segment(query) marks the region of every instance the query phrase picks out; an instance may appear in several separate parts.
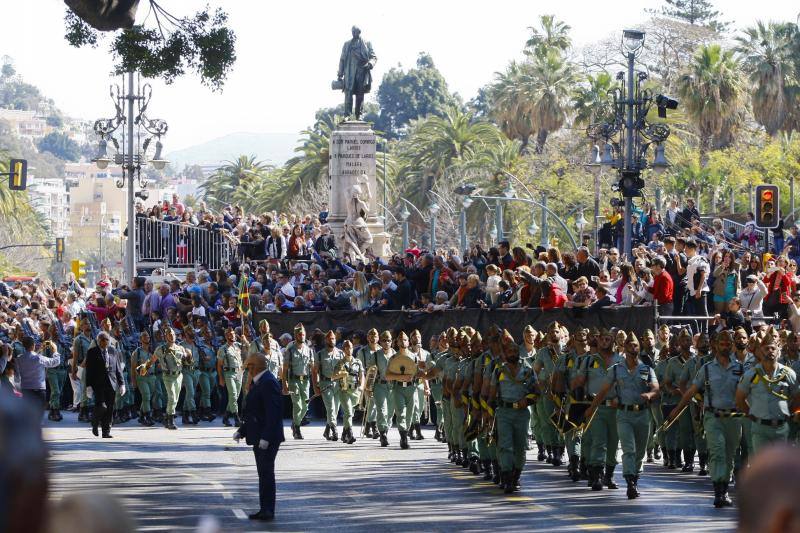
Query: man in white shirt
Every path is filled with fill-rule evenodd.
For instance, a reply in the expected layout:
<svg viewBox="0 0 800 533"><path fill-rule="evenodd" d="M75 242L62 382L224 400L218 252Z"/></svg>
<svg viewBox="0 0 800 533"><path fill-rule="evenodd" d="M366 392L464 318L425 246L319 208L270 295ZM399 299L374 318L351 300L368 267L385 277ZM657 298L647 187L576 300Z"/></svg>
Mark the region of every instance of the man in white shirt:
<svg viewBox="0 0 800 533"><path fill-rule="evenodd" d="M684 311L687 316L708 316L707 301L707 297L709 290L707 279L710 272L710 267L706 258L697 254L697 243L693 240L687 240L685 247L685 252L688 259L686 270L687 288L688 294L686 298L686 303ZM699 331L707 331L707 321L704 320L699 323Z"/></svg>
<svg viewBox="0 0 800 533"><path fill-rule="evenodd" d="M746 277L745 283L738 296L741 301L742 306L741 310L744 314L746 319L749 317L753 326L764 324L762 307L763 299L768 295L768 289L764 283L755 275L752 274Z"/></svg>

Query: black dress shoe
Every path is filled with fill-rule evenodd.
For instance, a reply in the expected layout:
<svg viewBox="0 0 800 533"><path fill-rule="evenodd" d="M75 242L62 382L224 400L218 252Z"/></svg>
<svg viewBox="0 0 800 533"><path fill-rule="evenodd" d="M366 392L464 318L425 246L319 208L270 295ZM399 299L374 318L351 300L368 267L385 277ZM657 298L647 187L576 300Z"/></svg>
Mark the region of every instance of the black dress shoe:
<svg viewBox="0 0 800 533"><path fill-rule="evenodd" d="M270 521L274 519L274 514L260 511L255 513L248 515L248 518L252 520L266 521Z"/></svg>
<svg viewBox="0 0 800 533"><path fill-rule="evenodd" d="M99 430L97 426L93 426L92 428L92 432L94 436L99 436Z"/></svg>
<svg viewBox="0 0 800 533"><path fill-rule="evenodd" d="M109 439L114 437L109 433L103 433L102 435L102 439L103 438Z"/></svg>

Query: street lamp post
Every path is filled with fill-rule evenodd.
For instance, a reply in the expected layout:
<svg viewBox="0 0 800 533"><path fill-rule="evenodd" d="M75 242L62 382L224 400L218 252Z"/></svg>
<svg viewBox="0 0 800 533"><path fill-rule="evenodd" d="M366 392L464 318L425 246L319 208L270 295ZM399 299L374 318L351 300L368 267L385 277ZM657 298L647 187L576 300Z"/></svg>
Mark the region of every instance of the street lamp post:
<svg viewBox="0 0 800 533"><path fill-rule="evenodd" d="M612 188L620 192L624 200L624 254L630 259L632 246L631 224L632 198L641 197L644 184L641 174L644 169L651 168L657 172L663 171L668 165L664 150L664 143L670 134L670 128L664 123L648 123L646 117L653 103L657 105L659 117L666 118L666 109L677 109L678 101L663 95L653 96L649 89L642 88L642 83L649 77L643 72L635 72L635 58L642 51L646 33L636 30L624 30L622 41L622 50L627 60L627 71L616 74L619 85L611 91L613 98L613 115L608 122L591 124L587 129L587 135L593 140L604 139L601 164L616 169L620 177L619 182ZM646 155L650 144L654 145L655 157L652 165L648 165ZM599 152L593 152L593 162Z"/></svg>
<svg viewBox="0 0 800 533"><path fill-rule="evenodd" d="M147 149L155 138L155 152L149 163L157 170L163 170L168 162L162 156L162 148L161 137L167 133L168 125L163 119L149 119L146 113L152 94L152 87L147 83L136 89L134 82L134 72L127 72L127 90L121 89L118 85L110 87L110 95L115 107L116 113L114 117L95 121L93 129L100 138L98 155L92 160L100 170L105 169L111 163L123 166L123 178L117 181L117 188L127 188L127 210L128 230L124 265L127 279L131 279L137 275L136 268L135 186L134 175L138 178L139 185L143 190L147 185L141 176L141 167L148 162ZM122 153L119 152L120 144L114 134L122 124L126 125L123 136ZM110 140L117 152L112 160L107 153L107 144ZM146 137L140 149L137 145L137 141L142 135ZM134 103L138 103L138 107L135 111ZM127 106L127 113L122 110Z"/></svg>
<svg viewBox="0 0 800 533"><path fill-rule="evenodd" d="M542 192L542 199L541 232L541 236L540 243L542 247L547 248L549 241L548 227L547 214L547 199L548 197L546 192Z"/></svg>
<svg viewBox="0 0 800 533"><path fill-rule="evenodd" d="M588 223L584 215L583 209L581 209L578 216L576 220L576 227L578 228L579 236L579 241L583 244L584 230Z"/></svg>
<svg viewBox="0 0 800 533"><path fill-rule="evenodd" d="M404 253L407 248L408 250L409 242L409 227L408 220L411 213L409 212L407 207L403 204L402 209L399 214L399 217L402 223L402 249Z"/></svg>
<svg viewBox="0 0 800 533"><path fill-rule="evenodd" d="M439 205L434 201L429 206L430 218L431 216L430 225L430 246L431 252L435 255L436 253L435 249L436 243L436 224L437 220L436 217L440 209Z"/></svg>
<svg viewBox="0 0 800 533"><path fill-rule="evenodd" d="M462 208L460 214L459 228L460 236L460 242L462 253L467 253L467 215L466 211L469 208L473 201L471 197L465 196L462 201Z"/></svg>

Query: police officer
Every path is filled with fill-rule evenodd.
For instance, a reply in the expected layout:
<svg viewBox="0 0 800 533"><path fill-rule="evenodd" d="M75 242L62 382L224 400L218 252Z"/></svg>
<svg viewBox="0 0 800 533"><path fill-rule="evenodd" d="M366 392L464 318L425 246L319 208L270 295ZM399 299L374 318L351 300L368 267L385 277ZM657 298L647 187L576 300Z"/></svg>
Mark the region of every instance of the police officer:
<svg viewBox="0 0 800 533"><path fill-rule="evenodd" d="M617 421L619 437L623 455L623 474L627 484L627 498L632 499L639 497L638 482L651 428L651 417L648 404L658 393L659 386L653 369L639 359L639 342L635 334L632 333L625 338L625 360L614 365L608 370L605 382L587 411L588 417L604 399L613 386L616 390L618 405Z"/></svg>
<svg viewBox="0 0 800 533"><path fill-rule="evenodd" d="M226 328L225 333L225 344L218 349L217 356L217 363L218 383L221 388L225 388L227 392L227 400L226 411L223 417L223 425L231 426L230 418L233 418L233 424L239 427L240 421L238 410L238 399L242 384L242 357L241 346L237 341L236 332L231 328Z"/></svg>
<svg viewBox="0 0 800 533"><path fill-rule="evenodd" d="M394 354L392 347L392 337L390 331L383 331L379 337L379 344L380 348L374 352L375 360L378 369L378 373L373 392L376 414L377 429L379 433L380 443L382 447L388 446L388 442L387 433L394 413L393 384L387 378L388 361Z"/></svg>
<svg viewBox="0 0 800 533"><path fill-rule="evenodd" d="M703 365L697 373L680 401L670 414L668 420L674 420L682 409L699 393L703 395L703 422L708 446L710 475L714 489L714 506L718 508L733 505L728 496L728 488L734 464L734 455L741 439L741 413L737 411L735 401L737 385L744 372L743 366L739 361L732 357L733 337L729 331L722 331L717 335L715 359Z"/></svg>
<svg viewBox="0 0 800 533"><path fill-rule="evenodd" d="M198 382L200 387L200 398L199 403L200 419L209 422L215 420L216 416L211 407L211 396L217 382L218 378L216 371L216 351L214 345L215 341L212 331L209 327L205 326L201 330L202 336L202 340L197 343L200 350Z"/></svg>
<svg viewBox="0 0 800 533"><path fill-rule="evenodd" d="M416 367L407 370L403 374L386 371L386 380L393 382L393 395L396 414L397 425L401 438L400 445L402 449L409 449L408 432L416 400L416 390L419 380ZM397 352L391 358L403 355L414 359L409 349L409 337L401 330L396 339Z"/></svg>
<svg viewBox="0 0 800 533"><path fill-rule="evenodd" d="M605 486L612 490L618 488L613 479L613 474L617 463L616 454L619 443L617 424L617 390L611 389L606 394L603 402L599 403L590 422L586 428L585 435L590 442L589 446L583 450L586 454L589 473L589 486L595 491L600 491ZM608 370L614 365L624 360L622 356L613 350L614 335L606 329L599 331L597 352L586 356L580 372L573 381L573 387L584 387L589 398L594 399L605 383ZM587 409L585 417L588 421L592 415Z"/></svg>
<svg viewBox="0 0 800 533"><path fill-rule="evenodd" d="M196 336L192 326L185 326L183 330L183 341L181 344L187 352L187 357L184 361L182 372L182 381L184 392L184 397L182 413L182 425L192 424L195 425L199 422L196 403L196 390L198 385L200 373L199 368L199 363L202 356L202 351L199 346L195 341Z"/></svg>
<svg viewBox="0 0 800 533"><path fill-rule="evenodd" d="M166 416L164 424L167 429L174 430L178 428L174 425L175 414L182 383L182 368L187 356L186 350L175 342L176 338L175 331L169 326L165 326L163 333L165 343L156 349L151 359L158 361L162 369L162 379L167 393Z"/></svg>
<svg viewBox="0 0 800 533"><path fill-rule="evenodd" d="M760 343L761 362L745 372L737 388L736 403L739 410L747 414L752 423L751 427L754 453L771 442L786 442L789 432L788 421L791 415L790 406L797 407L800 397L796 373L790 368L777 362L779 351L777 334L771 327Z"/></svg>
<svg viewBox="0 0 800 533"><path fill-rule="evenodd" d="M140 346L134 349L131 355L131 367L134 378L132 381L132 387L139 390L141 401L138 421L141 425L150 426L155 425L151 415L151 406L152 396L156 383L155 370L154 365L146 364L153 358L153 352L150 343L150 334L145 330L139 336Z"/></svg>
<svg viewBox="0 0 800 533"><path fill-rule="evenodd" d="M72 347L71 370L70 375L72 379L73 386L78 385L80 388L80 405L78 421L83 422L90 422L89 409L93 404L93 399L89 399L86 394L85 379L85 362L87 353L93 342L91 325L87 319L80 321L80 334L74 338Z"/></svg>
<svg viewBox="0 0 800 533"><path fill-rule="evenodd" d="M555 466L563 465L563 438L558 432L549 418L556 408L552 386L553 377L556 371L558 360L561 355L562 339L561 325L557 322L553 322L548 327L545 341L546 345L538 350L534 361L533 368L542 392L536 403L536 415L538 419L538 426L547 454L547 462Z"/></svg>
<svg viewBox="0 0 800 533"><path fill-rule="evenodd" d="M376 355L380 348L378 344L379 334L374 327L367 332L367 344L359 347L356 353L356 357L362 364L364 369L368 369L373 366L377 366ZM377 414L376 401L371 401L369 412L363 414L366 418L365 437L369 438L378 439L379 435L377 427ZM376 375L376 379L375 386L378 383ZM373 397L374 395L374 387L373 389Z"/></svg>
<svg viewBox="0 0 800 533"><path fill-rule="evenodd" d="M326 425L323 436L328 440L337 441L339 437L337 431L337 420L339 408L339 392L340 386L338 381L333 379L338 365L344 356L341 350L336 347L336 333L330 329L325 336L326 347L316 352L313 365L312 384L315 394L322 396L326 412Z"/></svg>
<svg viewBox="0 0 800 533"><path fill-rule="evenodd" d="M293 425L292 423L293 437L297 439L304 439L300 429L302 420L308 410L310 377L312 373L312 367L314 360L314 354L310 347L305 343L306 337L306 332L303 324L297 324L294 329L294 340L287 345L284 351L284 356L282 380L284 395L291 395Z"/></svg>
<svg viewBox="0 0 800 533"><path fill-rule="evenodd" d="M342 387L339 390L339 402L342 407L343 415L343 423L342 442L349 444L356 442L352 429L352 424L355 407L359 402L361 393L364 385L364 368L363 363L352 355L353 349L353 343L349 340L345 340L342 344L343 357L339 363L340 369L345 377L341 383Z"/></svg>
<svg viewBox="0 0 800 533"><path fill-rule="evenodd" d="M495 410L498 439L498 461L500 469L501 487L507 495L521 489L520 478L525 463L527 436L530 425L528 403L534 399L536 378L533 370L520 364L519 348L507 330L504 334L504 351L505 361L500 363L494 372L489 393L490 408Z"/></svg>

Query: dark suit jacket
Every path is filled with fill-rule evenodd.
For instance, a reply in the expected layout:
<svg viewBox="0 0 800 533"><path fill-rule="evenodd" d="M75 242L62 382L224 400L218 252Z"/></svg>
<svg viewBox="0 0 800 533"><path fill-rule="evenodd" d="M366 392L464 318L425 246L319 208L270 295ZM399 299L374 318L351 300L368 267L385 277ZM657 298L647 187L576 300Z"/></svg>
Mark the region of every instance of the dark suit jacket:
<svg viewBox="0 0 800 533"><path fill-rule="evenodd" d="M271 446L285 441L282 416L283 410L283 398L281 385L271 372L266 371L251 387L247 395L242 424L238 431L240 435L244 436L247 444L256 446L261 439L268 441Z"/></svg>
<svg viewBox="0 0 800 533"><path fill-rule="evenodd" d="M124 383L122 371L122 363L114 350L108 349L108 356L110 360L109 368L107 368L99 347L95 346L87 352L86 367L86 384L98 393L110 389L115 391Z"/></svg>

